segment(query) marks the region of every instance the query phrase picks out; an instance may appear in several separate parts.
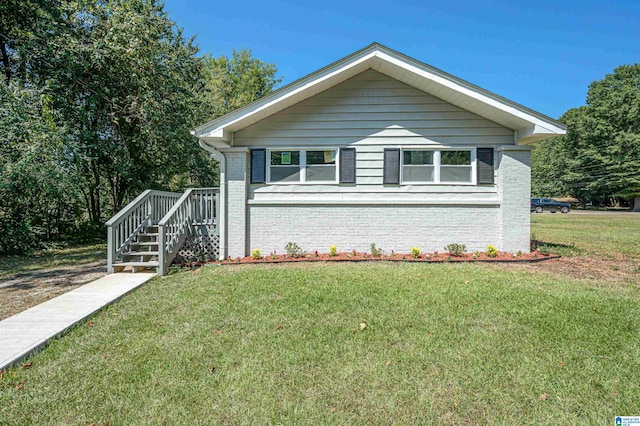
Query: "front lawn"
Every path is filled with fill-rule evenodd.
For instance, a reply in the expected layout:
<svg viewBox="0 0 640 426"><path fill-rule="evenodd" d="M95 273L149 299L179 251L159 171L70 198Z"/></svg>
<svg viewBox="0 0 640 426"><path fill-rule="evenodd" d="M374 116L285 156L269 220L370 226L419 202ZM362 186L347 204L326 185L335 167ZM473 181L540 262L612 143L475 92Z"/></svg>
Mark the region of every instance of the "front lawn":
<svg viewBox="0 0 640 426"><path fill-rule="evenodd" d="M532 239L547 243L552 251L563 255L585 255L596 257L618 258L622 256L630 258L640 258L640 213L585 213L553 214L546 213L531 215L531 229Z"/></svg>
<svg viewBox="0 0 640 426"><path fill-rule="evenodd" d="M235 423L336 424L613 424L613 416L640 413L640 298L637 286L601 286L586 280L575 281L548 274L475 265L377 263L207 267L154 280L78 327L29 360L33 366L9 370L0 380L0 424L231 424Z"/></svg>

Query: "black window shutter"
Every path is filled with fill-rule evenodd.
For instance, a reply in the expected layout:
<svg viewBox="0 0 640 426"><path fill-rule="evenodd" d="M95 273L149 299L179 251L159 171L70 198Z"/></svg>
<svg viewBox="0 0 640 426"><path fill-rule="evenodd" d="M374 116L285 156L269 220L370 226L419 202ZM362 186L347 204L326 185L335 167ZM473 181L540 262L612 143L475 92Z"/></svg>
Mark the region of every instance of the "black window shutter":
<svg viewBox="0 0 640 426"><path fill-rule="evenodd" d="M340 148L340 183L356 183L356 161L355 148Z"/></svg>
<svg viewBox="0 0 640 426"><path fill-rule="evenodd" d="M265 169L266 163L266 149L251 149L251 183L265 183L266 179Z"/></svg>
<svg viewBox="0 0 640 426"><path fill-rule="evenodd" d="M477 148L477 184L494 184L494 148Z"/></svg>
<svg viewBox="0 0 640 426"><path fill-rule="evenodd" d="M394 148L388 148L384 150L384 161L383 184L399 184L400 164L400 149Z"/></svg>

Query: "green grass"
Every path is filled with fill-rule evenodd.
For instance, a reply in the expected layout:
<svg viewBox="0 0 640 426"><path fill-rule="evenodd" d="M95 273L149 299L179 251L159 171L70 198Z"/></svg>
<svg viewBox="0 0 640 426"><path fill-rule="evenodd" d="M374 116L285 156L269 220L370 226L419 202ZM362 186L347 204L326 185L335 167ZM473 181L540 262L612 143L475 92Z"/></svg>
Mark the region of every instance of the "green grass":
<svg viewBox="0 0 640 426"><path fill-rule="evenodd" d="M576 255L601 256L613 258L620 254L634 258L640 257L640 214L618 214L614 213L598 214L564 214L531 214L531 223L532 239L546 243L551 251L567 256Z"/></svg>
<svg viewBox="0 0 640 426"><path fill-rule="evenodd" d="M500 270L480 265L393 264L389 263L206 267L197 273L186 272L154 280L92 318L93 328L84 323L31 359L31 369L12 369L0 379L0 424L174 424L297 424L533 424L612 424L615 415L640 413L640 302L638 286L605 286L519 270Z"/></svg>
<svg viewBox="0 0 640 426"><path fill-rule="evenodd" d="M87 263L92 263L106 258L106 244L90 244L79 246L46 250L35 253L23 255L0 256L0 279L13 275L38 271L44 271L59 267L67 267Z"/></svg>

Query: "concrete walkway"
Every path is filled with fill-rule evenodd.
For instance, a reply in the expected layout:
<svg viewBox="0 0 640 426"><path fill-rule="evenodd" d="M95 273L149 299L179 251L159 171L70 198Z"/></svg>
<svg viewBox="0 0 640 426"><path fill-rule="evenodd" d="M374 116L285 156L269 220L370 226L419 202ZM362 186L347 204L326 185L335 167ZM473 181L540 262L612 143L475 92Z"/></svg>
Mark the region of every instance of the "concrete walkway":
<svg viewBox="0 0 640 426"><path fill-rule="evenodd" d="M6 319L0 322L0 370L16 364L38 348L43 346L51 339L58 337L75 324L153 278L155 273L120 273L108 275Z"/></svg>

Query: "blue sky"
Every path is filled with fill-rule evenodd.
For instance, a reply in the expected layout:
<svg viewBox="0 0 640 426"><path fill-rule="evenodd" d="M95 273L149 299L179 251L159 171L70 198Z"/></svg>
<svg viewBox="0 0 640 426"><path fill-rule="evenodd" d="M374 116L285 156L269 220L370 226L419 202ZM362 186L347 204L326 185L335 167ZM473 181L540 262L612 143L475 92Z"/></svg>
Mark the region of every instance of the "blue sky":
<svg viewBox="0 0 640 426"><path fill-rule="evenodd" d="M640 0L508 1L361 1L357 0L292 2L279 0L261 1L216 2L201 0L165 0L165 7L174 21L185 30L185 35L195 35L201 51L215 55L230 55L233 49L251 48L254 56L277 65L284 85L304 76L375 41L456 76L555 118L570 108L584 105L588 83L602 78L619 65L640 62Z"/></svg>

